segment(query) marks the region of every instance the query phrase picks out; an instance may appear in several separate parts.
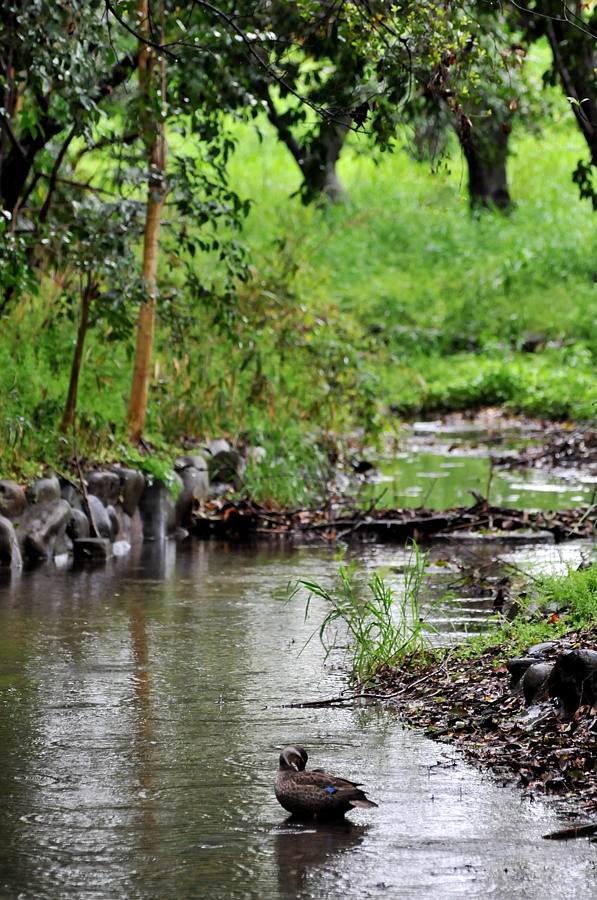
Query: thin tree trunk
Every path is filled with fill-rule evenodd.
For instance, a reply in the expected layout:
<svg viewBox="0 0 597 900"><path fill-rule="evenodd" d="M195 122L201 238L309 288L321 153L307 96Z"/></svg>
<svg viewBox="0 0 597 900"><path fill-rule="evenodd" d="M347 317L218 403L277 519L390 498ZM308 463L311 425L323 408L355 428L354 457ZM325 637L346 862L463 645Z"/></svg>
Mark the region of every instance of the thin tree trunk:
<svg viewBox="0 0 597 900"><path fill-rule="evenodd" d="M157 272L161 218L166 195L165 182L166 151L164 117L157 118L153 111L152 94L158 86L161 90L161 107L165 105L165 58L163 54L160 63L160 78L157 86L154 81L156 54L147 44L141 43L139 49L139 73L141 120L148 162L149 177L143 252L142 275L146 292L140 306L137 323L137 337L132 382L127 414L130 438L133 443L139 443L142 436L148 403L155 324ZM149 0L137 0L137 11L140 24L138 30L149 38ZM161 27L161 42L164 42L164 9L163 0L160 5Z"/></svg>
<svg viewBox="0 0 597 900"><path fill-rule="evenodd" d="M140 306L137 322L137 335L133 374L127 416L131 440L135 443L139 442L142 436L148 401L155 326L157 265L159 248L159 233L164 199L155 191L150 191L146 206L146 221L144 237L142 274L146 287L147 293Z"/></svg>
<svg viewBox="0 0 597 900"><path fill-rule="evenodd" d="M65 434L70 431L74 422L76 413L79 377L85 341L88 327L91 304L96 292L96 285L92 283L91 275L88 273L85 287L82 294L81 314L72 364L67 398L60 426L60 432Z"/></svg>

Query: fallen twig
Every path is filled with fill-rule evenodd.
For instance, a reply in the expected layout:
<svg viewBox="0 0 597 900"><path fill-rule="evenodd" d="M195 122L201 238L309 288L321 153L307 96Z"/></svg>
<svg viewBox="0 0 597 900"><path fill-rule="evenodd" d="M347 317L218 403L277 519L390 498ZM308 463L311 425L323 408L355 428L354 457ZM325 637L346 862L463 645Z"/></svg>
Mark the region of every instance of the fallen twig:
<svg viewBox="0 0 597 900"><path fill-rule="evenodd" d="M341 704L346 702L350 702L356 699L359 699L361 695L357 694L353 694L348 696L341 696L314 701L305 701L287 704L283 704L281 708L321 708Z"/></svg>
<svg viewBox="0 0 597 900"><path fill-rule="evenodd" d="M551 832L542 836L545 840L562 840L575 839L581 837L589 836L597 833L597 824L590 824L592 825L574 826L569 828Z"/></svg>

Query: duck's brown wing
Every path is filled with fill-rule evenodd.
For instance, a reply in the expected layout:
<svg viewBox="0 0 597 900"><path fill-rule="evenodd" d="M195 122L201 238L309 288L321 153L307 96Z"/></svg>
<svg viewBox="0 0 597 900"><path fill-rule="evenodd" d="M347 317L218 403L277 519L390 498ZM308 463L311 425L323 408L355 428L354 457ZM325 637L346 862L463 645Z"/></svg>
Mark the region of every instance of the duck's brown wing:
<svg viewBox="0 0 597 900"><path fill-rule="evenodd" d="M322 770L312 770L298 773L295 777L295 781L306 789L313 795L323 792L341 804L347 804L351 806L378 807L374 802L369 800L360 788L359 784L345 779L332 776Z"/></svg>

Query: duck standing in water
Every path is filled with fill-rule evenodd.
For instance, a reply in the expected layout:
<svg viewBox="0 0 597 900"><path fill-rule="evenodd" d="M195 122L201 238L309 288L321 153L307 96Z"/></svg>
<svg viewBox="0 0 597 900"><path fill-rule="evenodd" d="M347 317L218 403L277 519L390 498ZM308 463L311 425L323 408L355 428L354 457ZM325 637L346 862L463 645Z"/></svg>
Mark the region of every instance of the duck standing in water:
<svg viewBox="0 0 597 900"><path fill-rule="evenodd" d="M340 818L353 807L376 808L377 804L368 799L357 783L333 776L320 769L306 771L305 767L308 759L307 753L301 746L291 745L282 750L279 760L279 769L275 783L275 794L279 802L287 811L300 818L321 819Z"/></svg>

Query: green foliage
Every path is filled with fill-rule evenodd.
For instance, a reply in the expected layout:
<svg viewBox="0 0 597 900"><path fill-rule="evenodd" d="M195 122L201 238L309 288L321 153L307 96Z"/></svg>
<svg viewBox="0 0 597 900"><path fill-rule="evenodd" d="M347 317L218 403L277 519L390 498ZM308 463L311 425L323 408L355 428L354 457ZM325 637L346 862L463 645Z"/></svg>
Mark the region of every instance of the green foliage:
<svg viewBox="0 0 597 900"><path fill-rule="evenodd" d="M564 575L544 576L532 583L532 590L520 596L518 614L507 620L500 616L490 620L484 633L475 636L457 651L463 655L474 655L490 647L499 648L500 658L505 659L513 655L523 655L528 648L534 644L553 639L569 632L593 628L597 621L597 568L594 564L588 567L576 570L569 569Z"/></svg>
<svg viewBox="0 0 597 900"><path fill-rule="evenodd" d="M569 628L585 627L597 621L597 568L594 564L586 568L568 571L564 576L557 577L553 576L544 579L539 588L539 606L554 606L561 611Z"/></svg>
<svg viewBox="0 0 597 900"><path fill-rule="evenodd" d="M270 426L245 434L250 439L252 450L249 454L249 463L243 475L242 494L247 496L264 505L273 504L286 508L316 505L327 492L327 484L332 476L332 466L326 443L314 434L307 434L298 427L286 427L282 429L274 422Z"/></svg>
<svg viewBox="0 0 597 900"><path fill-rule="evenodd" d="M166 112L171 141L168 200L160 263L156 354L147 423L153 444L179 445L182 436L197 441L223 432L266 447L267 459L254 465L247 478L260 498L313 498L329 481L329 442L376 439L392 422L388 409L404 415L493 403L536 414L576 418L593 416L597 329L594 312L594 247L587 243L588 204L579 201L568 178L579 149L568 108L555 106L542 128L541 142L513 127L510 175L516 207L508 218L492 213L472 219L464 202L463 163L456 141L448 144L445 165L431 172L401 152L372 156L369 142L352 137L341 160L340 175L350 199L334 208L305 209L295 197L301 181L267 121L260 89L272 81L252 53L261 53L290 84L276 88L280 112L308 145L316 117L296 105L290 86L305 88L316 103L334 104L324 93L339 73L327 66L340 39L353 35L347 54L360 83L338 100L343 112L368 89L399 100L413 73L415 47L426 46L428 72L460 92L484 47L484 34L461 66L474 27L464 17L451 27L443 3L398 4L394 14L405 27L385 57L383 31L366 19L382 5L334 4L347 17L322 28L330 3L278 3L274 11L279 25L236 36L199 4L184 25L169 19L177 63L170 71ZM116 28L110 38L97 26L103 3L53 5L37 0L30 4L9 4L9 25L0 39L0 51L7 53L17 31L21 40L3 114L35 161L24 180L19 222L6 213L0 222L0 279L3 287L0 356L1 449L4 468L16 471L39 457L68 461L72 443L56 436L85 279L92 276L95 288L79 392L77 434L81 454L126 455L124 418L134 323L141 291L138 258L147 177L139 133L134 37ZM504 70L486 88L509 100ZM382 146L398 139L387 131L388 119L376 134ZM12 148L4 129L0 162L7 165ZM367 127L387 113L371 102ZM240 108L247 109L254 131L240 124ZM293 37L293 52L281 53L283 35ZM446 74L442 45L455 52ZM133 3L117 5L121 13L132 12ZM20 87L20 110L11 90ZM309 39L297 50L299 33ZM247 54L256 64L246 72Z"/></svg>
<svg viewBox="0 0 597 900"><path fill-rule="evenodd" d="M127 452L128 461L146 474L146 479L150 485L157 482L167 487L174 500L179 496L181 489L181 484L174 471L173 464L172 455L166 451L165 455L153 455L141 454L134 448L129 448Z"/></svg>
<svg viewBox="0 0 597 900"><path fill-rule="evenodd" d="M545 416L555 419L591 419L594 415L595 394L594 389L595 369L593 357L580 344L573 347L533 354L500 353L496 351L470 355L458 354L450 357L450 371L445 372L445 359L435 354L425 359L425 377L413 382L410 394L405 391L400 410L405 416L423 410L436 411L459 410L496 406L534 416Z"/></svg>
<svg viewBox="0 0 597 900"><path fill-rule="evenodd" d="M321 597L330 607L317 631L327 659L334 650L345 646L345 657L350 669L351 681L358 686L363 686L388 667L402 665L411 657L434 653L431 637L436 631L427 620L442 604L442 600L427 605L424 613L421 599L427 554L421 554L417 545L413 542L411 556L405 571L403 588L398 592L386 582L382 572L374 573L366 585L371 595L364 599L349 578L344 567L339 568L337 589L330 591L312 579L300 579L291 598L301 586L310 592L306 605L305 618L309 615L311 596Z"/></svg>

